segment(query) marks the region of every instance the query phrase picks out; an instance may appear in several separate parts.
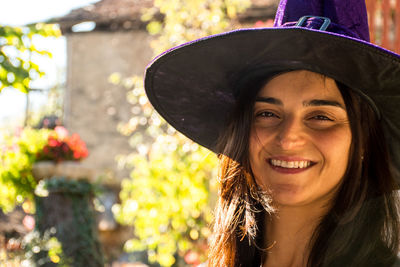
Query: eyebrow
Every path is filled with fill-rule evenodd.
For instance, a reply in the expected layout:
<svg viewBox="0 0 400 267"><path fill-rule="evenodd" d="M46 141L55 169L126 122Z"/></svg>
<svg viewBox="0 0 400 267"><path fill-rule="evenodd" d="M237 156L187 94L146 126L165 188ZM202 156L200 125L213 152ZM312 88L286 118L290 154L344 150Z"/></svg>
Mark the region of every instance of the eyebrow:
<svg viewBox="0 0 400 267"><path fill-rule="evenodd" d="M283 106L283 104L281 100L271 97L257 97L255 101L258 102L263 102L267 103L272 104Z"/></svg>
<svg viewBox="0 0 400 267"><path fill-rule="evenodd" d="M303 106L307 107L308 106L332 106L341 108L345 110L345 107L340 103L336 101L332 100L317 99L313 99L313 100L303 102ZM283 105L282 101L276 98L270 97L257 97L255 101L258 102L262 102L276 105L283 106Z"/></svg>
<svg viewBox="0 0 400 267"><path fill-rule="evenodd" d="M312 100L303 102L303 106L333 106L338 107L344 109L346 108L340 103L336 101L332 100L314 99Z"/></svg>

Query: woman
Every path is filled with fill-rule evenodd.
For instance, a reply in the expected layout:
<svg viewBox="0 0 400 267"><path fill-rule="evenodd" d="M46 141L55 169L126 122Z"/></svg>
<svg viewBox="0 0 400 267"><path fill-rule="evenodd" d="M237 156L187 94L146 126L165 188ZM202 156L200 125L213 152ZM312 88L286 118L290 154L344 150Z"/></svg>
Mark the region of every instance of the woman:
<svg viewBox="0 0 400 267"><path fill-rule="evenodd" d="M193 140L220 154L220 186L209 265L210 266L394 266L399 245L399 224L397 196L395 191L399 177L400 155L399 88L400 56L369 43L367 19L364 1L318 1L282 0L279 6L274 29L246 29L205 38L168 51L156 59L147 70L145 84L147 94L154 107L170 124Z"/></svg>
<svg viewBox="0 0 400 267"><path fill-rule="evenodd" d="M322 75L307 71L293 71L275 76L262 86L259 91L249 90L240 99L228 130L220 143L223 154L221 162L221 187L213 247L212 266L259 266L260 261L267 266L392 266L398 248L398 233L397 196L392 192L395 185L389 171L387 155L384 144L375 141L383 139L382 131L372 109L361 101L360 97L342 85L337 86L335 81ZM227 210L238 211L231 215ZM269 193L264 197L263 192Z"/></svg>

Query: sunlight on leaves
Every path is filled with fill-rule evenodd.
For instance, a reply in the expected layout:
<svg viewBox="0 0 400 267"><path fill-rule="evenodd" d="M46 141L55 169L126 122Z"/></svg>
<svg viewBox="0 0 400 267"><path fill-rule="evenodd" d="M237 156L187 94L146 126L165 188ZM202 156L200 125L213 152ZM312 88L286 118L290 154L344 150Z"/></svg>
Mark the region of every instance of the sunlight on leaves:
<svg viewBox="0 0 400 267"><path fill-rule="evenodd" d="M38 77L45 75L36 64L30 60L33 56L38 55L51 58L52 54L48 51L37 49L34 44L33 39L35 36L50 37L57 37L61 36L61 32L57 26L52 24L37 23L37 24L21 27L16 27L0 25L0 90L6 87L11 87L25 93L29 91L31 81Z"/></svg>
<svg viewBox="0 0 400 267"><path fill-rule="evenodd" d="M130 137L130 144L134 150L132 154L118 157L119 167L132 169L130 177L123 181L120 195L121 203L114 206L113 211L120 223L134 227L135 237L125 243L125 250L130 251L147 251L149 261L157 262L162 266L171 266L179 260L177 257L189 264L204 262L207 257L207 242L211 232L212 211L217 188L216 173L217 159L216 155L189 140L170 126L154 111L145 95L143 84L143 77L133 76L119 82L128 89L127 99L131 106L132 117L128 122L119 124L118 129L124 135ZM169 1L155 0L154 7L147 9L142 16L143 21L148 21L147 30L155 36L152 46L155 55L180 44L202 37L234 29L237 23L237 15L251 5L249 0L173 0ZM164 16L162 22L156 19L158 11Z"/></svg>

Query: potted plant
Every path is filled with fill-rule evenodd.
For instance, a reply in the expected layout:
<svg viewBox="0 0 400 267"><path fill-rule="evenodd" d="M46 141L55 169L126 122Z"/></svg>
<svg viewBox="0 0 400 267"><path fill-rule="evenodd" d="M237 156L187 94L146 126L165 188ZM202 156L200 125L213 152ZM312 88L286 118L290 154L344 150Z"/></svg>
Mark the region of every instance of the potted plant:
<svg viewBox="0 0 400 267"><path fill-rule="evenodd" d="M52 177L66 177L69 179L85 179L89 180L93 179L93 171L89 168L85 167L80 164L80 161L88 156L88 151L85 143L77 133L69 135L68 131L62 126L57 126L54 130L50 132L47 138L47 141L43 147L36 153L36 162L32 167L32 171L33 175L37 181L44 179L48 179Z"/></svg>
<svg viewBox="0 0 400 267"><path fill-rule="evenodd" d="M81 164L81 160L88 156L87 146L77 133L70 135L64 127L58 126L48 134L45 144L37 151L35 161L32 167L32 174L38 183L35 192L36 215L35 213L36 229L43 237L49 230L54 229L54 236L62 245L63 261L69 262L71 266L103 266L103 260L97 234L96 224L92 204L92 197L95 189L90 181L94 178L93 170ZM46 262L47 266L57 266L46 253L37 255L36 262Z"/></svg>
<svg viewBox="0 0 400 267"><path fill-rule="evenodd" d="M6 212L12 211L16 205L22 204L26 199L36 203L30 212L34 212L34 231L40 240L56 239L60 242L62 250L58 255L63 255L63 260L51 255L51 251L46 246L39 251L35 243L31 243L35 249L27 252L32 253L32 258L39 266L55 266L59 264L68 262L72 266L103 266L103 259L97 235L97 230L92 201L92 197L95 190L91 181L94 177L91 170L83 165L80 161L88 156L88 151L85 144L77 134L70 135L64 127L57 127L53 130L47 129L33 129L29 127L17 130L14 134L4 134L0 147L0 192L0 208Z"/></svg>

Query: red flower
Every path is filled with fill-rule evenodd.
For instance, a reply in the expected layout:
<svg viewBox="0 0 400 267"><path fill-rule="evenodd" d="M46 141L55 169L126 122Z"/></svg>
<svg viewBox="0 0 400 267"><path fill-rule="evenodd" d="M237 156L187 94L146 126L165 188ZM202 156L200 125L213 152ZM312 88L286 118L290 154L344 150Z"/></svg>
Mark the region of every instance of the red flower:
<svg viewBox="0 0 400 267"><path fill-rule="evenodd" d="M73 157L78 160L79 159L84 158L88 156L88 151L84 142L80 139L79 135L75 134L74 133L71 137L66 140L67 143L74 153L73 152Z"/></svg>
<svg viewBox="0 0 400 267"><path fill-rule="evenodd" d="M48 138L47 144L43 147L42 151L38 152L37 157L37 161L47 160L51 160L57 162L68 160L73 160L77 161L87 157L88 155L88 151L84 142L80 138L78 134L74 134L68 137L68 131L63 127L57 127L54 131Z"/></svg>
<svg viewBox="0 0 400 267"><path fill-rule="evenodd" d="M68 144L64 143L62 143L61 147L63 152L66 153L68 153L70 150L70 146L69 148Z"/></svg>
<svg viewBox="0 0 400 267"><path fill-rule="evenodd" d="M51 147L56 147L60 145L60 142L56 139L54 138L56 137L50 136L49 135L48 141L48 145Z"/></svg>

